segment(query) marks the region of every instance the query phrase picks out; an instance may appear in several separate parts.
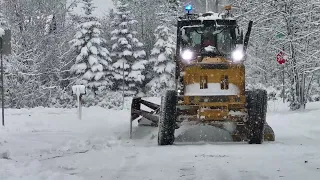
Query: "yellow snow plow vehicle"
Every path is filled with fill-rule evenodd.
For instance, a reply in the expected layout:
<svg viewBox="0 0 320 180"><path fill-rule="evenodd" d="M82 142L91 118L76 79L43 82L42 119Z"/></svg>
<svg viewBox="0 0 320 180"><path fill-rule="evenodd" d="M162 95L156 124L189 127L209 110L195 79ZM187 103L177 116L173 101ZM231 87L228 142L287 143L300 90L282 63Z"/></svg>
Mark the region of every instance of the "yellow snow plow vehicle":
<svg viewBox="0 0 320 180"><path fill-rule="evenodd" d="M161 105L156 104L139 98L134 98L132 102L131 115L131 128L130 133L132 133L132 122L138 120L140 125L146 125L145 121L149 121L148 125L158 127L158 145L172 145L175 140L175 132L184 121L197 126L209 126L228 131L233 141L246 141L252 144L260 144L264 141L275 141L275 136L273 131L266 121L267 105L267 91L258 89L250 90L245 90L245 67L244 62L246 58L246 53L253 22L249 22L248 29L245 36L238 26L236 21L229 12L230 6L226 7L227 12L219 14L215 13L195 14L188 13L179 18L177 27L176 68L175 80L176 86L174 90L167 90L161 100ZM152 111L142 110L142 105L152 109ZM211 136L204 134L203 136Z"/></svg>

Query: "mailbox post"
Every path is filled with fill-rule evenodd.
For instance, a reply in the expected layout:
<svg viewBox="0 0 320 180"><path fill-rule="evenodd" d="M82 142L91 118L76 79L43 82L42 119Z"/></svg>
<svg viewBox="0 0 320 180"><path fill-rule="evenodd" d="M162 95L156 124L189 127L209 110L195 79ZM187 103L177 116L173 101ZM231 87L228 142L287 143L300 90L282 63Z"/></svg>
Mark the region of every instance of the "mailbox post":
<svg viewBox="0 0 320 180"><path fill-rule="evenodd" d="M1 91L2 103L2 126L5 126L4 113L4 74L3 59L3 55L10 55L11 53L11 32L10 30L6 30L0 29L0 30L4 31L4 34L0 34L0 46L1 70L1 87L2 93Z"/></svg>
<svg viewBox="0 0 320 180"><path fill-rule="evenodd" d="M78 117L80 121L82 118L82 96L86 94L86 87L83 85L74 85L76 86L72 86L73 94L77 96L78 113Z"/></svg>

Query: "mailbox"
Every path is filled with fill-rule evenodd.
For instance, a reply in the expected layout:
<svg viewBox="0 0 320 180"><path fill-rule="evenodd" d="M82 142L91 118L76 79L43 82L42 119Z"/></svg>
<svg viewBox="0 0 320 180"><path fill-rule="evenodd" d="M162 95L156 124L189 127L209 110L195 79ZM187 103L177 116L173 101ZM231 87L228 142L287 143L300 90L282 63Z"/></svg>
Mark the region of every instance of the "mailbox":
<svg viewBox="0 0 320 180"><path fill-rule="evenodd" d="M74 94L78 96L85 95L86 93L86 87L83 85L74 85L76 86L72 86L73 94Z"/></svg>

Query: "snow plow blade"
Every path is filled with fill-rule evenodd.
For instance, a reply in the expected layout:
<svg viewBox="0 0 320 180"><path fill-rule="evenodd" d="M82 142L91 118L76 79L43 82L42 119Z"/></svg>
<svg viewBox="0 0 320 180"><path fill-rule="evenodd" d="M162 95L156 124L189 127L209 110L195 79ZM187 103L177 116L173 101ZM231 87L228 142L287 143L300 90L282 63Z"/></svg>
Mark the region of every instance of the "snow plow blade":
<svg viewBox="0 0 320 180"><path fill-rule="evenodd" d="M138 98L133 98L131 106L131 110L130 129L130 138L132 138L132 127L133 121L138 121L138 125L141 126L148 126L157 127L158 125L159 117L160 105L144 100L140 97L136 97ZM142 109L142 104L150 110L144 110Z"/></svg>

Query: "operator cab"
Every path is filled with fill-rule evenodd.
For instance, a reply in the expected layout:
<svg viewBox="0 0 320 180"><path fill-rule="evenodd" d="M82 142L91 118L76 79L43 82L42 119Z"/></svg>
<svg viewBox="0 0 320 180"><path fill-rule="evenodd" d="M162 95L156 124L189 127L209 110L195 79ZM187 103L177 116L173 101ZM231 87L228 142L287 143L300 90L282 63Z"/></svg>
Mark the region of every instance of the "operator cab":
<svg viewBox="0 0 320 180"><path fill-rule="evenodd" d="M239 89L244 89L244 63L246 56L246 51L252 27L252 21L249 22L248 30L244 38L243 32L239 27L236 20L230 15L231 6L225 6L226 13L216 13L210 12L202 14L191 14L192 6L185 6L188 13L178 19L177 32L176 65L176 73L177 90L180 96L184 96L187 92L185 90L187 85L198 83L201 90L202 86L201 83L215 83L226 82L235 84ZM242 77L235 79L229 79L229 77ZM241 91L242 95L245 91Z"/></svg>
<svg viewBox="0 0 320 180"><path fill-rule="evenodd" d="M228 61L238 63L243 61L245 57L243 42L243 34L240 30L235 19L231 17L229 10L231 9L228 5L228 12L219 14L217 13L210 12L203 14L191 14L189 10L187 14L179 18L178 23L177 59L183 64L186 65L197 63L200 63L204 61L204 59L220 57Z"/></svg>

